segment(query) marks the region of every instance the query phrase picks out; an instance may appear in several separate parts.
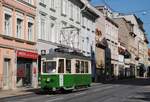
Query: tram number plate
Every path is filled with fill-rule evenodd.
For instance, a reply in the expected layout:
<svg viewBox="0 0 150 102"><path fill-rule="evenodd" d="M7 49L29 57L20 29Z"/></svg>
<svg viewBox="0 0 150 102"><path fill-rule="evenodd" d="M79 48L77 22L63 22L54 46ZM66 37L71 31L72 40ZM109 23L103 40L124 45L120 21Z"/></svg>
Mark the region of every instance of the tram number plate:
<svg viewBox="0 0 150 102"><path fill-rule="evenodd" d="M64 82L63 75L61 73L59 76L59 85L62 86L63 86Z"/></svg>

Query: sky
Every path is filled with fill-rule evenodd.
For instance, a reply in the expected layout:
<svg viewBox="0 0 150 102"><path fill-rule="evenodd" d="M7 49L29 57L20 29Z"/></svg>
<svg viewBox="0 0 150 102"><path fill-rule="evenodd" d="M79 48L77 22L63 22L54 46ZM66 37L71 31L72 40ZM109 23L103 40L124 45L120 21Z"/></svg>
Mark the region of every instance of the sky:
<svg viewBox="0 0 150 102"><path fill-rule="evenodd" d="M91 3L94 5L103 5L104 3L104 1L110 6L111 9L112 7L112 10L117 11L121 13L125 13L126 14L130 13L132 14L134 13L143 21L145 30L149 41L150 42L150 0L92 0ZM150 48L150 43L149 45Z"/></svg>

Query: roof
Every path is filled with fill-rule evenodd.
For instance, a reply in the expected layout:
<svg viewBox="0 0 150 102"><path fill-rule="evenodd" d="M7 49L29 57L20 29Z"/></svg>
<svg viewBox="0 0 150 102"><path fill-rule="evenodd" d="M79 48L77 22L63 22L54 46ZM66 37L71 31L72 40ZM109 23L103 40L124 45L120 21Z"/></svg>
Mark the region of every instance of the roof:
<svg viewBox="0 0 150 102"><path fill-rule="evenodd" d="M78 59L87 60L91 60L91 58L83 55L82 54L78 55L77 53L73 53L69 52L71 53L65 52L50 52L49 54L43 55L40 57L45 58L48 60L52 60L54 58L61 58L74 59Z"/></svg>
<svg viewBox="0 0 150 102"><path fill-rule="evenodd" d="M86 7L89 12L93 14L93 17L94 15L97 19L99 16L97 13L97 9L90 4L89 1L85 0L80 0Z"/></svg>

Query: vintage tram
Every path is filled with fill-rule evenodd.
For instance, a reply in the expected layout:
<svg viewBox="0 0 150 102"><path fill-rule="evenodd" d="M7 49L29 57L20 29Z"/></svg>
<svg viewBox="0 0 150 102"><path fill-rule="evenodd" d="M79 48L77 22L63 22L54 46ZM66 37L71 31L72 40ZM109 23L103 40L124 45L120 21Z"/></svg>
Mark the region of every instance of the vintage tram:
<svg viewBox="0 0 150 102"><path fill-rule="evenodd" d="M81 54L76 53L72 52L57 51L53 51L48 54L42 55L41 58L41 71L39 79L40 79L40 83L41 89L46 90L54 91L63 89L64 90L71 90L83 87L89 87L91 83L91 61L90 57L87 57Z"/></svg>

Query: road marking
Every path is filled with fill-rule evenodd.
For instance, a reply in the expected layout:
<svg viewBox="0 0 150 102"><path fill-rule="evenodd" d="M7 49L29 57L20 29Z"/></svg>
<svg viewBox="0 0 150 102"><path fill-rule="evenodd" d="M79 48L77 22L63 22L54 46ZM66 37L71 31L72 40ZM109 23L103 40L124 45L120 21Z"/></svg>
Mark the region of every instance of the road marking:
<svg viewBox="0 0 150 102"><path fill-rule="evenodd" d="M78 93L74 95L77 96L78 96L86 94L86 92L81 92L83 93Z"/></svg>
<svg viewBox="0 0 150 102"><path fill-rule="evenodd" d="M44 102L51 102L61 100L65 99L62 97L58 98L54 98L47 101Z"/></svg>

